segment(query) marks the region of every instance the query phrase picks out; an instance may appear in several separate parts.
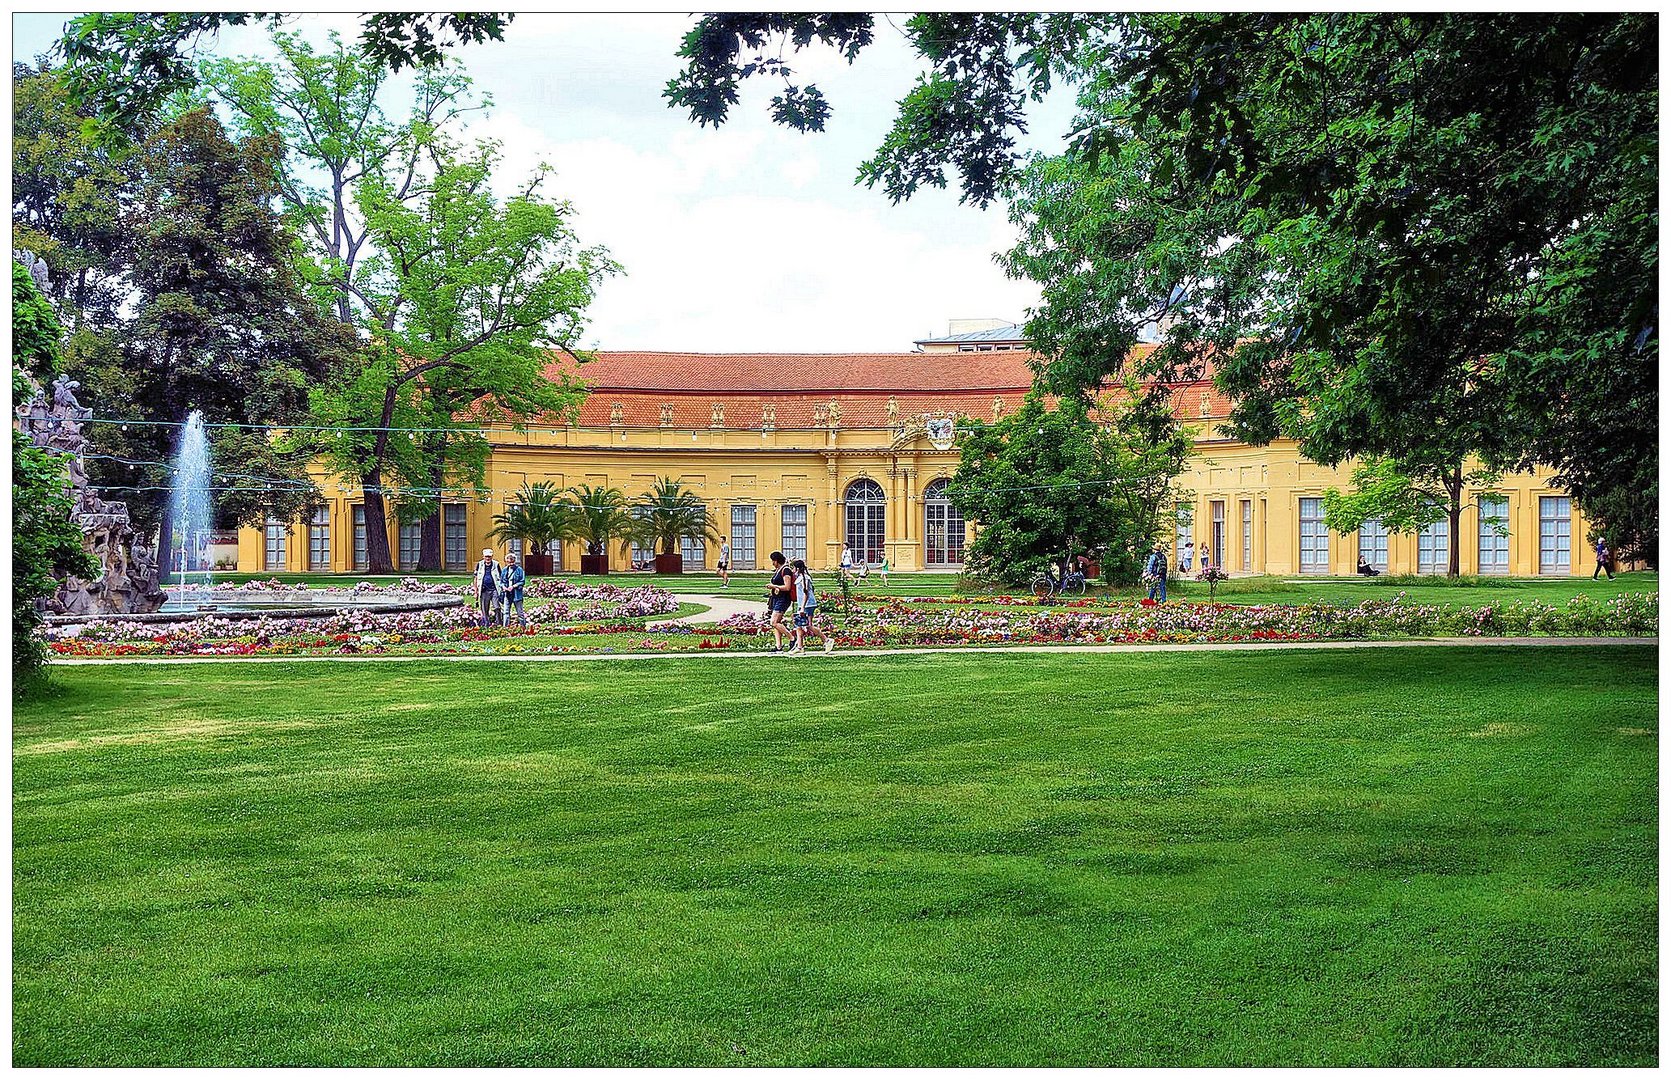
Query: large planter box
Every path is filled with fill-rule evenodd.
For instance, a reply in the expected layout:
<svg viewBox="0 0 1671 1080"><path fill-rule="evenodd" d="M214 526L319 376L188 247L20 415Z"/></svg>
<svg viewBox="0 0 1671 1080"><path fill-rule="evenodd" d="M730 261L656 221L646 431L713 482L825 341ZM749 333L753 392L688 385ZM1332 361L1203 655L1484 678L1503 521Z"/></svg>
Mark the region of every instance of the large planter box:
<svg viewBox="0 0 1671 1080"><path fill-rule="evenodd" d="M527 575L532 576L548 576L553 573L554 557L548 554L527 554L524 559L524 568Z"/></svg>
<svg viewBox="0 0 1671 1080"><path fill-rule="evenodd" d="M654 569L656 574L682 574L682 554L657 554L654 559Z"/></svg>
<svg viewBox="0 0 1671 1080"><path fill-rule="evenodd" d="M580 572L584 575L608 575L608 554L596 555L590 555L582 554L580 558Z"/></svg>

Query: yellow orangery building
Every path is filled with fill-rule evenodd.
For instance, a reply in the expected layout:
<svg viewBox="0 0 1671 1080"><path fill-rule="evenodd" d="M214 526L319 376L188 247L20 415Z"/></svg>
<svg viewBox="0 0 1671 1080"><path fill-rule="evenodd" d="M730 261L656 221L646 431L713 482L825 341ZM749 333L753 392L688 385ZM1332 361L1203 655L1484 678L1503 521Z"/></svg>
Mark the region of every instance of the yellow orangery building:
<svg viewBox="0 0 1671 1080"><path fill-rule="evenodd" d="M998 418L1019 405L1031 385L1027 344L1015 325L953 322L950 335L917 342L918 351L889 354L735 354L605 351L577 370L591 390L572 423L494 432L483 497L463 497L442 507L445 565L464 570L488 547L493 515L504 510L524 481L615 486L634 498L667 475L703 497L739 568L763 567L774 549L822 568L837 565L844 542L858 559L902 571L958 569L973 530L943 495L958 462L954 429L958 417ZM1463 574L1566 575L1590 570L1580 514L1546 472L1511 474L1489 489L1469 490L1458 538L1441 522L1418 536L1391 534L1372 525L1352 534L1333 534L1322 525L1323 490L1348 485L1348 472L1305 461L1291 441L1256 448L1215 433L1229 405L1207 382L1177 387L1178 413L1197 429L1196 452L1176 486L1188 495L1173 542L1206 546L1216 564L1236 574L1353 574L1361 551L1383 573L1444 573L1455 541ZM308 519L239 530L238 570L352 572L366 565L365 524L357 488L320 475L329 504ZM391 548L403 570L417 566L419 527L390 525ZM683 549L686 568L713 567L718 552L689 541ZM611 569L624 569L644 557L623 541L610 555ZM561 570L578 570L580 546L570 542L553 551Z"/></svg>

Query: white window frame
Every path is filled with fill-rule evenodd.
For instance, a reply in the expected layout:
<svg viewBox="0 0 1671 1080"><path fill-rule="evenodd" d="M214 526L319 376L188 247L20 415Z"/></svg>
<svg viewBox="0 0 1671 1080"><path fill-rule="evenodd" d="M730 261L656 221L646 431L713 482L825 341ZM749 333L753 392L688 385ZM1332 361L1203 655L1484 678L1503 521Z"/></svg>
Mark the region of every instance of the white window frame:
<svg viewBox="0 0 1671 1080"><path fill-rule="evenodd" d="M1539 574L1572 574L1571 524L1571 499L1567 496L1539 496Z"/></svg>
<svg viewBox="0 0 1671 1080"><path fill-rule="evenodd" d="M287 549L288 527L284 522L269 516L265 521L264 544L264 571L287 571Z"/></svg>
<svg viewBox="0 0 1671 1080"><path fill-rule="evenodd" d="M887 557L886 516L886 493L879 483L867 477L862 477L851 482L845 490L843 501L844 542L851 548L856 563L871 564L879 563Z"/></svg>
<svg viewBox="0 0 1671 1080"><path fill-rule="evenodd" d="M924 493L924 530L925 566L951 568L963 565L967 531L966 521L946 493L950 481L944 478L937 478L929 484Z"/></svg>
<svg viewBox="0 0 1671 1080"><path fill-rule="evenodd" d="M365 570L369 564L369 559L366 514L365 505L357 504L351 509L351 515L353 534L353 562L355 570Z"/></svg>
<svg viewBox="0 0 1671 1080"><path fill-rule="evenodd" d="M455 571L468 569L471 564L468 549L468 518L466 505L459 503L449 503L442 506L443 548L443 565L445 569Z"/></svg>
<svg viewBox="0 0 1671 1080"><path fill-rule="evenodd" d="M421 560L422 532L422 522L400 522L397 528L397 567L403 571L416 570Z"/></svg>
<svg viewBox="0 0 1671 1080"><path fill-rule="evenodd" d="M1448 518L1443 518L1419 530L1417 537L1418 554L1417 559L1417 572L1424 574L1448 574L1450 554L1450 531Z"/></svg>
<svg viewBox="0 0 1671 1080"><path fill-rule="evenodd" d="M1329 533L1323 519L1323 501L1321 497L1304 497L1299 499L1299 532L1298 573L1327 575L1330 571Z"/></svg>
<svg viewBox="0 0 1671 1080"><path fill-rule="evenodd" d="M757 562L757 508L753 505L733 505L731 509L730 538L731 569L755 569Z"/></svg>
<svg viewBox="0 0 1671 1080"><path fill-rule="evenodd" d="M1390 559L1390 531L1377 519L1371 518L1364 521L1358 531L1359 555L1367 561L1371 567L1383 573L1388 571Z"/></svg>
<svg viewBox="0 0 1671 1080"><path fill-rule="evenodd" d="M784 504L780 509L780 549L789 562L797 559L806 560L807 554L809 519L810 515L806 504Z"/></svg>
<svg viewBox="0 0 1671 1080"><path fill-rule="evenodd" d="M1510 554L1509 501L1507 496L1487 494L1478 497L1479 530L1478 553L1478 572L1482 575L1507 575L1510 571Z"/></svg>
<svg viewBox="0 0 1671 1080"><path fill-rule="evenodd" d="M309 571L321 572L331 570L330 523L330 511L328 507L317 507L312 513L309 524Z"/></svg>

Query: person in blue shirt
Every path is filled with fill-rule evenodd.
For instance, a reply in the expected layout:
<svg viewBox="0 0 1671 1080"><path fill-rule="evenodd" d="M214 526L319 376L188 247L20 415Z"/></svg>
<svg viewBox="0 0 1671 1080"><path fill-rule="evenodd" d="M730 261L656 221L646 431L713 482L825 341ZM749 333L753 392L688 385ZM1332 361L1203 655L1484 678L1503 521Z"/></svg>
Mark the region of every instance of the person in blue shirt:
<svg viewBox="0 0 1671 1080"><path fill-rule="evenodd" d="M528 627L528 621L524 612L525 580L525 570L520 566L517 554L507 554L507 561L501 573L501 600L503 619L503 625L508 626L512 606L514 606L522 628Z"/></svg>
<svg viewBox="0 0 1671 1080"><path fill-rule="evenodd" d="M1148 587L1148 599L1166 602L1166 584L1168 569L1164 545L1157 542L1145 565L1144 574L1157 580Z"/></svg>

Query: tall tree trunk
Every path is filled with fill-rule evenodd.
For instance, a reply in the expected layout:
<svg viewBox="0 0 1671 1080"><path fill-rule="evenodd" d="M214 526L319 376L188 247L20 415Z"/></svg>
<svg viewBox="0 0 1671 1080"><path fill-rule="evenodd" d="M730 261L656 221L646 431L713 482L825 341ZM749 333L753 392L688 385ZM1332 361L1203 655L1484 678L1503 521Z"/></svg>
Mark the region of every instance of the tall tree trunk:
<svg viewBox="0 0 1671 1080"><path fill-rule="evenodd" d="M362 477L367 554L367 574L394 574L388 535L386 505L383 497L380 469L374 467Z"/></svg>
<svg viewBox="0 0 1671 1080"><path fill-rule="evenodd" d="M418 566L420 570L438 572L444 570L443 555L443 501L440 493L445 466L441 459L444 449L435 449L432 445L430 479L437 503L437 510L420 524L420 553Z"/></svg>
<svg viewBox="0 0 1671 1080"><path fill-rule="evenodd" d="M1448 576L1452 578L1460 577L1460 525L1462 506L1462 471L1459 465L1444 481L1449 499L1448 523L1449 535L1449 551Z"/></svg>
<svg viewBox="0 0 1671 1080"><path fill-rule="evenodd" d="M438 506L436 511L420 523L420 552L418 568L425 571L438 572L443 570L442 511Z"/></svg>

